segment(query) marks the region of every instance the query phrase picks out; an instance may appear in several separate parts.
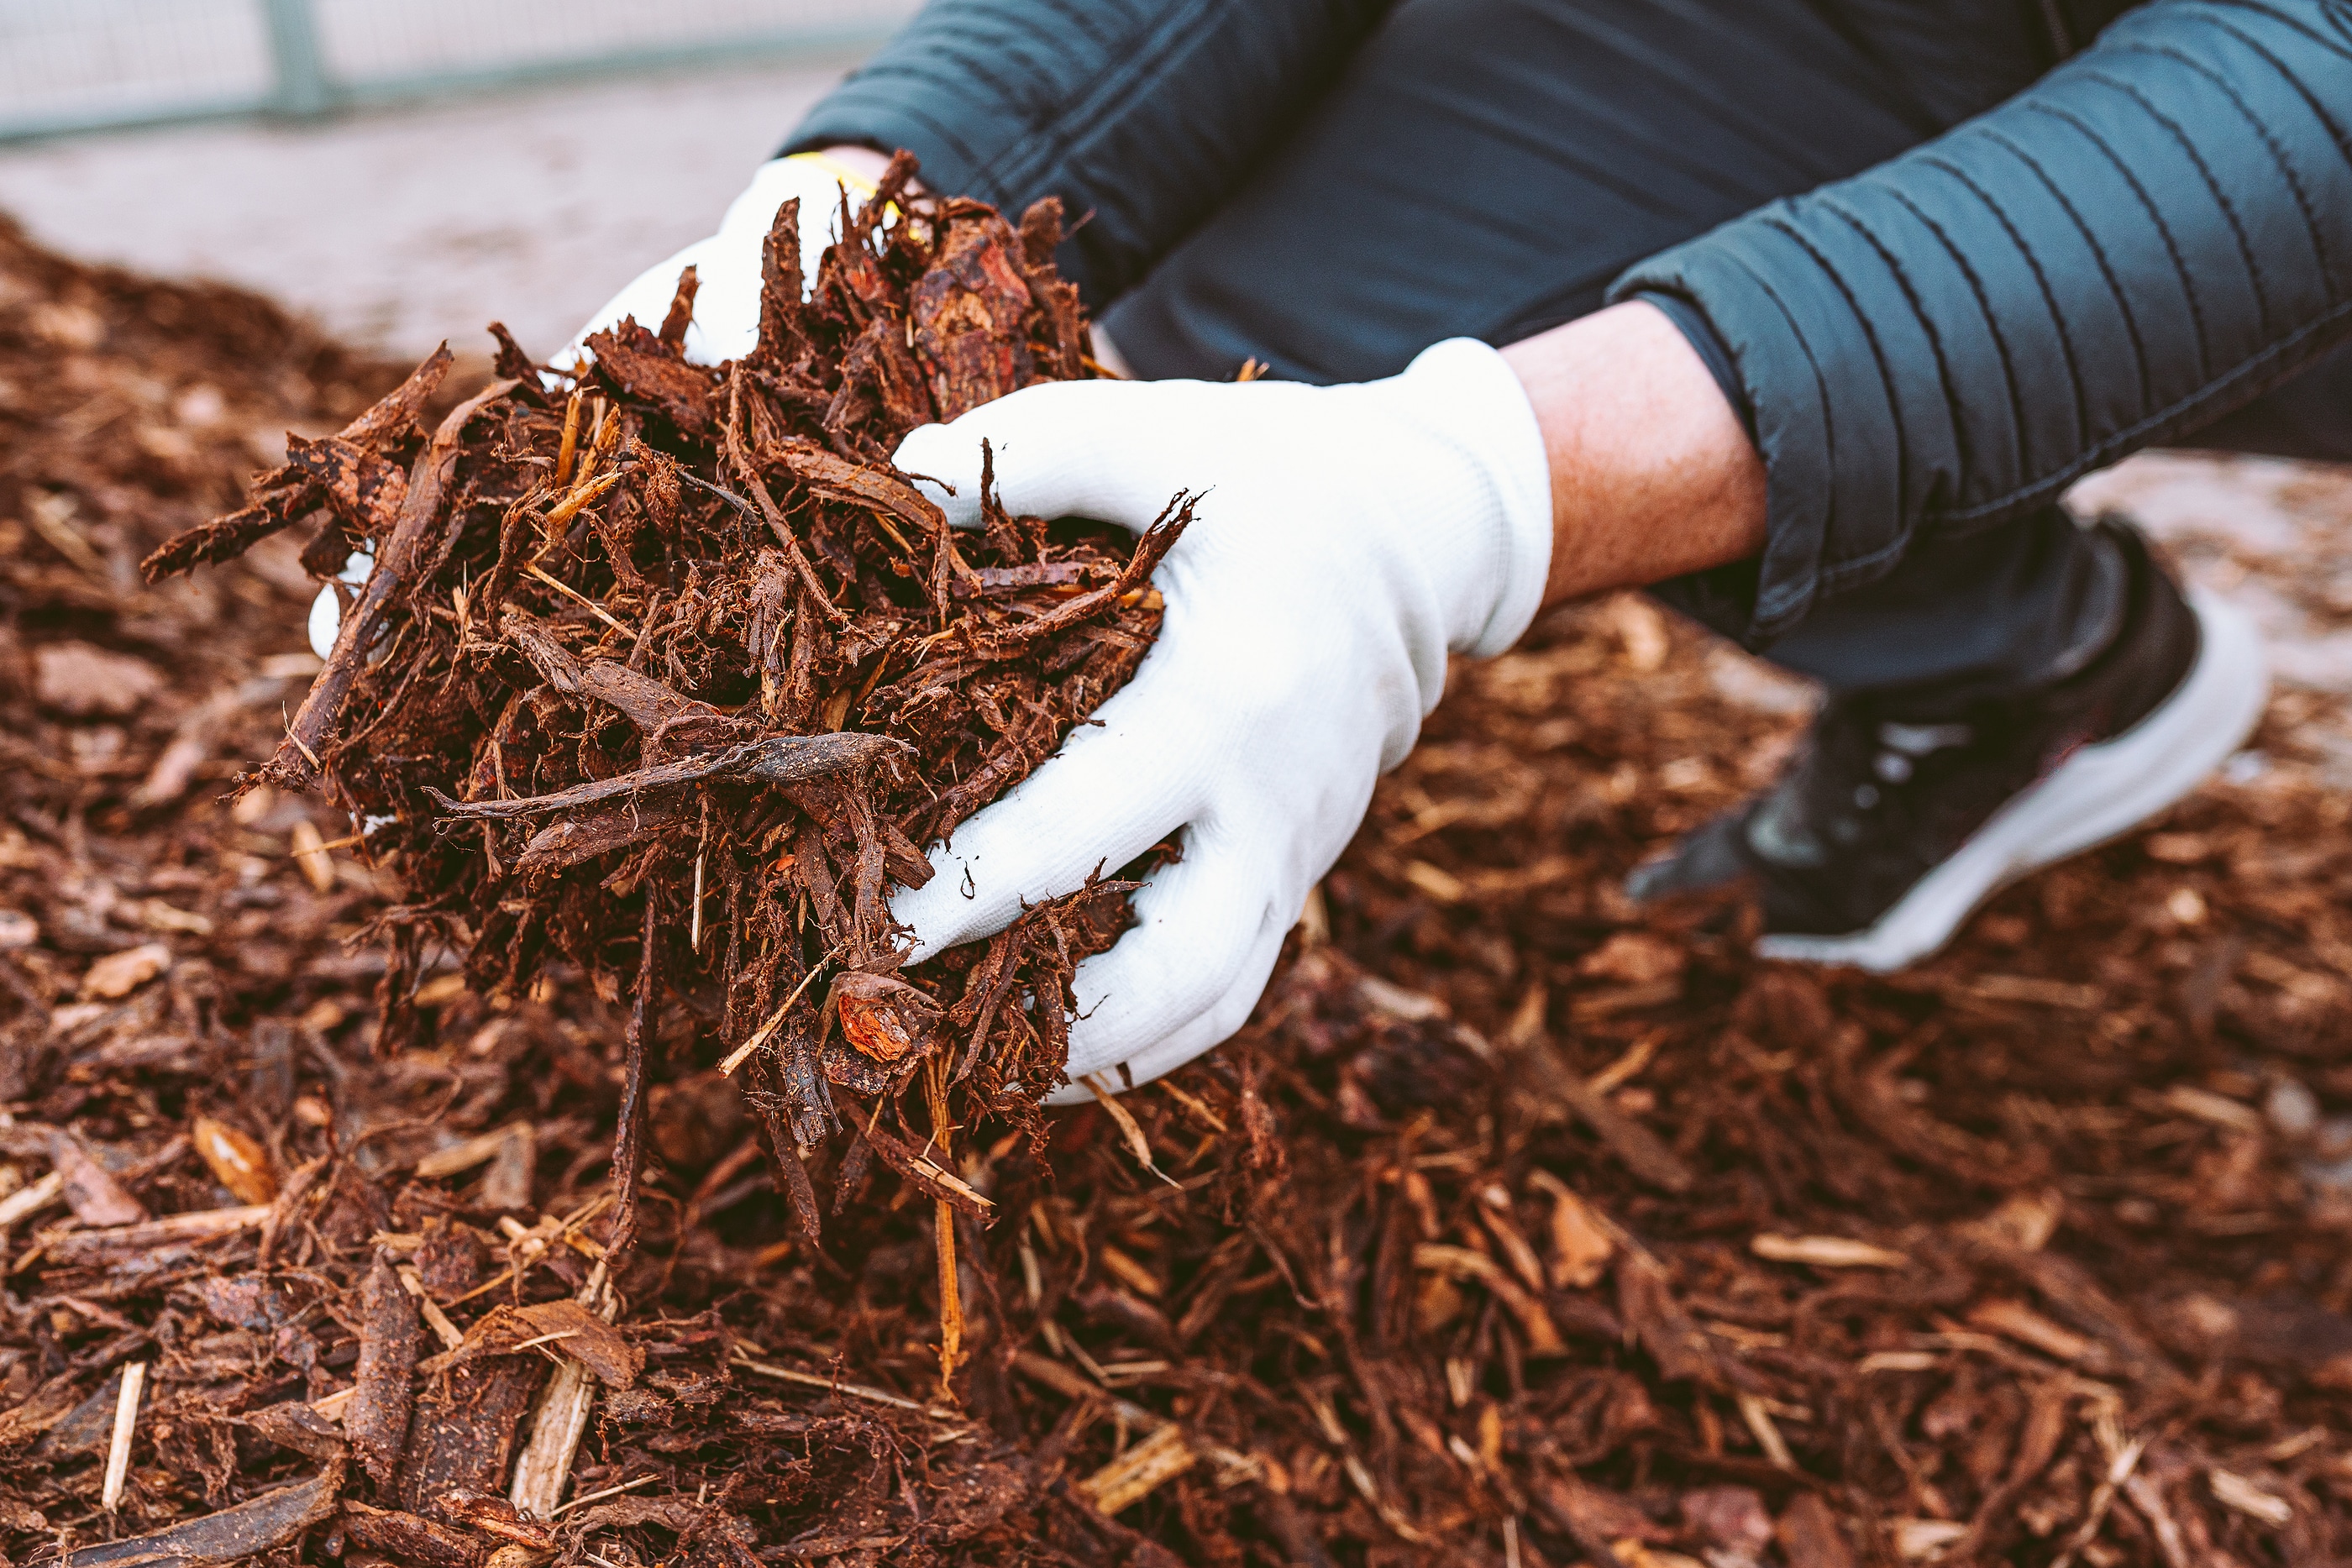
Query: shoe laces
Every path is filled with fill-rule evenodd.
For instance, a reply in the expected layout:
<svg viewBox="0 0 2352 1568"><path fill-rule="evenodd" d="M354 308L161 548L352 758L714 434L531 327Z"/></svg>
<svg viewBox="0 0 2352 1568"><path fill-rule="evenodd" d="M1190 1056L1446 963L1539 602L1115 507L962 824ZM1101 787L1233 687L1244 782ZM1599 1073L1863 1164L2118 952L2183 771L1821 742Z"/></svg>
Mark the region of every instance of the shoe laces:
<svg viewBox="0 0 2352 1568"><path fill-rule="evenodd" d="M1748 822L1747 838L1755 852L1769 862L1793 869L1817 868L1875 838L1903 831L1911 817L1906 800L1924 763L1939 753L1971 746L1979 737L1975 726L1959 722L1925 723L1871 718L1857 704L1833 704L1819 719L1805 755L1760 801Z"/></svg>

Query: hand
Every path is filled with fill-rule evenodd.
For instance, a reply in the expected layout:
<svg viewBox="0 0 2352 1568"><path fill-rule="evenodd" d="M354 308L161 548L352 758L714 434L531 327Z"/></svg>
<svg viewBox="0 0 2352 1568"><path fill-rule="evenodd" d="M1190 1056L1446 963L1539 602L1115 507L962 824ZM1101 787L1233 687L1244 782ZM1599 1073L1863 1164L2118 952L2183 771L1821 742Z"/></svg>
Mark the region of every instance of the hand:
<svg viewBox="0 0 2352 1568"><path fill-rule="evenodd" d="M662 326L682 271L689 264L697 268L698 290L681 349L689 362L710 366L748 354L757 342L763 243L782 204L798 198L803 277L813 282L821 255L838 237L844 193L853 211L872 195L884 160L861 148L777 158L761 166L749 187L730 204L715 235L691 244L638 276L596 312L551 362L562 366L578 358L583 339L632 315L648 329Z"/></svg>
<svg viewBox="0 0 2352 1568"><path fill-rule="evenodd" d="M838 238L844 193L854 210L873 193L884 160L866 149L846 148L776 159L760 166L747 190L730 204L714 235L697 241L640 274L596 312L550 362L563 366L580 360L584 338L632 316L650 329L662 326L684 267L696 267L698 288L681 349L688 361L712 365L747 354L757 340L763 244L781 205L798 198L803 277L813 280L822 253ZM307 626L309 642L320 659L329 657L339 627L341 604L333 587L326 587L315 597ZM363 549L350 556L338 580L355 587L365 582L373 567L373 554Z"/></svg>
<svg viewBox="0 0 2352 1568"><path fill-rule="evenodd" d="M897 465L952 485L952 497L927 486L959 526L978 524L981 441L990 442L1003 504L1018 514L1090 517L1141 531L1181 488L1202 493L1194 521L1154 576L1168 603L1161 635L1135 676L1024 783L964 824L930 856L940 874L893 901L921 956L1003 928L1029 903L1072 892L1099 865L1113 871L1163 839L1181 832L1181 857L1135 895L1138 926L1078 969L1069 1076L1105 1072L1113 1090L1165 1073L1231 1035L1249 1014L1311 886L1337 859L1365 813L1378 774L1402 760L1443 690L1448 651L1491 656L1517 640L1543 599L1552 541L1552 496L1542 435L1521 382L1493 349L1462 339L1429 349L1400 377L1355 386L1097 382L1043 384L906 437Z"/></svg>

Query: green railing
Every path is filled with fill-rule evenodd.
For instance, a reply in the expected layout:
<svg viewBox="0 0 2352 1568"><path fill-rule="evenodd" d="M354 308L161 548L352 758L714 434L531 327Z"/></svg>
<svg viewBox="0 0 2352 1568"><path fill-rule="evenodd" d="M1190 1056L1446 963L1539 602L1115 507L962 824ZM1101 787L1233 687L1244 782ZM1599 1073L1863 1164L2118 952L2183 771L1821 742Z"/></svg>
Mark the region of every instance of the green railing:
<svg viewBox="0 0 2352 1568"><path fill-rule="evenodd" d="M433 62L422 67L369 57L363 37L339 49L319 0L183 0L144 8L132 0L0 0L0 141L242 117L306 120L352 110L574 79L724 65L850 57L877 45L914 9L914 0L774 0L774 4L698 6L689 0L644 5L604 32L630 35L599 41L593 27L575 39L552 27L560 47L525 51L486 47L469 57L466 26L440 8ZM342 6L341 20L396 21L402 0L372 0L369 13ZM479 0L491 21L514 0Z"/></svg>

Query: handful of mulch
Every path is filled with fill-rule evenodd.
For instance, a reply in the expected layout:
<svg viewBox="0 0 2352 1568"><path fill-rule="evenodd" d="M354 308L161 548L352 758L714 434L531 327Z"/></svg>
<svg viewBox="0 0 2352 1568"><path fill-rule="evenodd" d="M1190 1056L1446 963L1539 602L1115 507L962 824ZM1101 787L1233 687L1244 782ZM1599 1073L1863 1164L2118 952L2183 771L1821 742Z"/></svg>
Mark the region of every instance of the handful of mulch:
<svg viewBox="0 0 2352 1568"><path fill-rule="evenodd" d="M257 479L246 507L174 538L143 563L151 581L235 556L283 528L313 527L303 562L328 581L355 548L373 548L375 571L345 606L337 643L272 759L247 781L324 789L352 818L351 844L404 891L381 922L393 958L379 994L386 1050L416 1029L413 994L438 952L462 950L467 986L485 996L520 993L559 955L612 1000L634 996L614 1168L617 1244L633 1236L644 1139L647 1020L666 984L708 1018L768 1121L777 1182L813 1241L822 1221L799 1150L855 1122L839 1183L853 1191L876 1156L945 1206L982 1211L947 1162L950 1091L1035 1138L1040 1101L1064 1081L1074 965L1117 939L1132 883L1108 879L1032 910L1003 935L911 971L887 897L931 875L920 850L1019 781L1139 665L1161 618L1149 576L1187 522L1185 498L1138 541L1109 527L1011 517L984 495L985 528L959 535L888 459L903 434L1034 382L1093 375L1076 288L1055 274L1060 206L1042 201L1014 228L983 203L909 193L915 161L902 153L803 287L796 200L781 207L765 245L758 344L746 358L707 369L681 356L698 282L688 267L657 329L629 319L587 339L591 365L538 368L498 325L499 378L425 429L419 420L452 364L446 347L334 437L292 441L287 463ZM898 1107L920 1076L927 1124L910 1133Z"/></svg>

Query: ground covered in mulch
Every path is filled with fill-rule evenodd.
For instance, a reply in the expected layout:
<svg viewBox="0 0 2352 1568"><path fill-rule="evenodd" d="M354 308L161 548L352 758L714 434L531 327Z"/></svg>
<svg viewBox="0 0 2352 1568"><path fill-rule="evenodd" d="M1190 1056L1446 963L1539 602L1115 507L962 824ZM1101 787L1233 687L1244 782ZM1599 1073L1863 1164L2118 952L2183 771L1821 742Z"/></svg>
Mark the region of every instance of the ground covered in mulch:
<svg viewBox="0 0 2352 1568"><path fill-rule="evenodd" d="M377 923L396 889L320 797L230 783L277 747L318 669L299 632L311 590L291 541L152 589L135 563L164 538L229 508L296 434L327 437L396 382L247 297L71 267L0 232L0 1550L9 1561L535 1563L2326 1563L2351 1551L2352 1117L2344 800L2312 785L2305 698L2284 697L2231 775L2153 829L2011 891L1938 962L1886 980L1753 964L1735 909L1643 923L1613 891L1632 862L1768 778L1801 720L1794 695L1630 598L1557 614L1504 659L1467 668L1306 919L1245 1033L1166 1082L1051 1119L1046 1153L992 1124L954 1143L965 1210L886 1164L839 1185L839 1139L805 1162L820 1193L847 1189L814 1247L773 1191L764 1118L719 1065L723 1026L690 988L661 990L649 1011L646 1175L634 1250L607 1257L630 999L561 955L516 991L471 991L457 956L426 952L404 1050L379 1050ZM941 1213L953 1215L959 1368L940 1389Z"/></svg>

